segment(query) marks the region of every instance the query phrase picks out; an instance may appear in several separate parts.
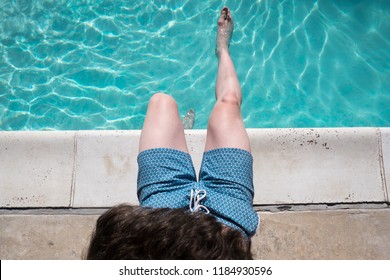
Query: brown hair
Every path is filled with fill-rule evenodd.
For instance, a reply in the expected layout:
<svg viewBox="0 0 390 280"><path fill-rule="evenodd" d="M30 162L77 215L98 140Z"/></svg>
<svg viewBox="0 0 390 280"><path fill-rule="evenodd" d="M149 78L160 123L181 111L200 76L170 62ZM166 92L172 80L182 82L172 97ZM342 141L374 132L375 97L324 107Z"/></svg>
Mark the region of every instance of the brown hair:
<svg viewBox="0 0 390 280"><path fill-rule="evenodd" d="M186 209L148 208L121 204L110 209L99 218L92 236L86 258L91 259L253 259L250 250L251 243L239 232L218 222L213 216L198 212L190 212Z"/></svg>

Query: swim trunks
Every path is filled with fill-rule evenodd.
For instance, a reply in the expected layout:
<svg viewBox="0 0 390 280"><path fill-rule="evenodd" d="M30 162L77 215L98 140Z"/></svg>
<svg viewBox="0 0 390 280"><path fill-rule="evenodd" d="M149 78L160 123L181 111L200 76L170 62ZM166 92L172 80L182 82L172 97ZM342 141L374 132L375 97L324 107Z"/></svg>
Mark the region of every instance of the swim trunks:
<svg viewBox="0 0 390 280"><path fill-rule="evenodd" d="M198 181L197 180L191 157L188 153L177 150L165 148L156 148L143 151L137 157L139 167L137 185L137 194L141 206L157 208L185 208L190 209L192 197L191 191L206 196L198 196L200 205L199 209L209 211L218 221L239 231L249 238L254 235L259 223L259 218L253 207L253 197L254 193L253 182L253 159L251 154L247 151L235 148L221 148L208 151L204 153Z"/></svg>

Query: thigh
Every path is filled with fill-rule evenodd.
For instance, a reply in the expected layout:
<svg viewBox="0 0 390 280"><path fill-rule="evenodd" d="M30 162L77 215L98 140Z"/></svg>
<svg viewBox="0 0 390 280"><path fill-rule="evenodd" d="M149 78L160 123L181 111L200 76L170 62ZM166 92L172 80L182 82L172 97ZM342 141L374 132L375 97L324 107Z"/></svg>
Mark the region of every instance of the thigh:
<svg viewBox="0 0 390 280"><path fill-rule="evenodd" d="M194 188L196 181L196 176L191 157L188 153L173 149L161 148L149 149L139 153L137 160L138 164L137 193L141 206L148 207L161 207L176 208L189 207L189 201L190 189Z"/></svg>
<svg viewBox="0 0 390 280"><path fill-rule="evenodd" d="M167 148L176 149L188 153L188 150L185 138L184 131L176 102L171 96L161 93L156 93L150 100L140 139L139 150L141 152L148 149L159 148Z"/></svg>
<svg viewBox="0 0 390 280"><path fill-rule="evenodd" d="M205 201L204 206L208 208L217 218L221 222L236 229L243 232L250 237L255 234L259 221L257 213L253 209L254 186L253 185L253 159L250 153L242 149L232 148L220 148L205 152L204 155L200 172L200 181L206 188L208 195L211 199Z"/></svg>
<svg viewBox="0 0 390 280"><path fill-rule="evenodd" d="M243 121L239 101L234 99L219 99L214 107L209 120L207 134L205 151L220 148L239 148L250 152L250 142Z"/></svg>

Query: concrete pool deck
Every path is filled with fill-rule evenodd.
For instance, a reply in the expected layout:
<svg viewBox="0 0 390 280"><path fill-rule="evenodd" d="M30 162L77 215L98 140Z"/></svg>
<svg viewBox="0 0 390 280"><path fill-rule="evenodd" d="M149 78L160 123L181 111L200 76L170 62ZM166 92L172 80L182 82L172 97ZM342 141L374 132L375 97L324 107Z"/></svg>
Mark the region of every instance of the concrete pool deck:
<svg viewBox="0 0 390 280"><path fill-rule="evenodd" d="M390 128L320 128L316 129L248 129L254 160L255 207L259 212L262 222L259 232L253 239L253 251L255 258L280 259L390 259L390 204L389 197L390 185ZM140 131L60 131L40 132L27 131L23 132L0 132L0 259L75 259L80 258L96 219L105 209L116 204L125 202L137 204L136 189L137 167L136 161ZM199 170L205 139L205 130L187 130L186 136L195 169Z"/></svg>

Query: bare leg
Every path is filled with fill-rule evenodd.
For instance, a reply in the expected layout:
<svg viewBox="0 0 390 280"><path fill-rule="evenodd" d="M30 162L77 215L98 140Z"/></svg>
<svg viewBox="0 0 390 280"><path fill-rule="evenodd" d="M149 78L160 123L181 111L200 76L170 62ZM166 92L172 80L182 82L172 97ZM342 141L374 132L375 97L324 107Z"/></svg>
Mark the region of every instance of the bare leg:
<svg viewBox="0 0 390 280"><path fill-rule="evenodd" d="M147 112L139 143L139 152L149 149L156 148L170 148L180 150L188 153L188 151L183 128L176 102L171 96L162 93L158 93L153 95L149 103Z"/></svg>
<svg viewBox="0 0 390 280"><path fill-rule="evenodd" d="M216 103L214 107L209 120L205 151L218 148L238 148L250 151L250 142L243 123L241 112L241 108L242 94L241 89L235 69L228 50L229 44L233 29L233 21L231 17L229 9L225 7L221 10L221 15L218 21L218 27L216 47L216 53L219 62L218 67L218 71L216 87Z"/></svg>

